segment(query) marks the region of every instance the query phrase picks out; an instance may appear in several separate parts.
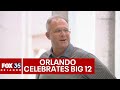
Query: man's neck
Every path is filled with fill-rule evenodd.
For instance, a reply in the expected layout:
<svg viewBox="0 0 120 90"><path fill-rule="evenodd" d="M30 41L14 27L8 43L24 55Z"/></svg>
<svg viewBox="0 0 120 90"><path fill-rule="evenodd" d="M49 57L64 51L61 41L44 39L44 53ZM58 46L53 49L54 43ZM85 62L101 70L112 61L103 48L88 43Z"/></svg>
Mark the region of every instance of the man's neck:
<svg viewBox="0 0 120 90"><path fill-rule="evenodd" d="M53 48L53 54L57 57L61 55L65 52L66 48L62 49L64 48L60 49L62 48Z"/></svg>

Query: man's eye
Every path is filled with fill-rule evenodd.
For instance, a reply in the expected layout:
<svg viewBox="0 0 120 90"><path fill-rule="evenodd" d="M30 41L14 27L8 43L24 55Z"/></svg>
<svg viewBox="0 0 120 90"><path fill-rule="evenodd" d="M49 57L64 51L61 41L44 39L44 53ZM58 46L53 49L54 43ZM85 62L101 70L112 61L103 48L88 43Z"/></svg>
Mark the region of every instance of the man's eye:
<svg viewBox="0 0 120 90"><path fill-rule="evenodd" d="M57 32L61 32L61 30L57 30Z"/></svg>
<svg viewBox="0 0 120 90"><path fill-rule="evenodd" d="M67 30L63 30L66 32L70 31L66 29Z"/></svg>
<svg viewBox="0 0 120 90"><path fill-rule="evenodd" d="M57 29L59 30L55 30L55 33L61 33L62 31L66 33L70 31L67 29L63 30Z"/></svg>
<svg viewBox="0 0 120 90"><path fill-rule="evenodd" d="M61 32L61 30L57 30L54 32L59 32L57 33Z"/></svg>

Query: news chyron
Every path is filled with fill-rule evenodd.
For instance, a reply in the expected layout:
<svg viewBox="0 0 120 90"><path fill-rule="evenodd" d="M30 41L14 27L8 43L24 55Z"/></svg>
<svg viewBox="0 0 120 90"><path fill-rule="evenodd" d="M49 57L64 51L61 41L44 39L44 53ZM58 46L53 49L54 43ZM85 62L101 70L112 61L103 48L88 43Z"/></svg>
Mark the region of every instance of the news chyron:
<svg viewBox="0 0 120 90"><path fill-rule="evenodd" d="M15 58L17 59L13 58L15 59L11 58L4 58L0 59L0 74L21 74L22 70L21 71L22 67L21 64L22 66L21 61L22 61L21 58Z"/></svg>
<svg viewBox="0 0 120 90"><path fill-rule="evenodd" d="M94 74L95 72L95 67L94 67L95 65L94 58L49 58L51 59L47 58L0 58L0 74Z"/></svg>

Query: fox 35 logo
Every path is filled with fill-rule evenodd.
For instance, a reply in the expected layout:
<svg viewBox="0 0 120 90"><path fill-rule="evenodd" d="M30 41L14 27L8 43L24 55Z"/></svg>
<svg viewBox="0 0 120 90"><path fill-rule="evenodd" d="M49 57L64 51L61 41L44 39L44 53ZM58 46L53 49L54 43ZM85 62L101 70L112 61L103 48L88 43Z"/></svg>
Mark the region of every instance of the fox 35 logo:
<svg viewBox="0 0 120 90"><path fill-rule="evenodd" d="M1 67L2 65L2 68L9 68L20 69L21 67L21 63L2 63Z"/></svg>

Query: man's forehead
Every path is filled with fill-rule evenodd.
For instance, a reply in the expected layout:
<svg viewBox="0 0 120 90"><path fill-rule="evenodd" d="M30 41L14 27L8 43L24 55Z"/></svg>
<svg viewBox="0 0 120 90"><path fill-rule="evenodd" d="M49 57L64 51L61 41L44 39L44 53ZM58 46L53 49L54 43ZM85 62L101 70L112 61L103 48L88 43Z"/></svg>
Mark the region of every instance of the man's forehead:
<svg viewBox="0 0 120 90"><path fill-rule="evenodd" d="M61 18L55 18L53 19L52 20L49 25L49 29L55 29L59 27L61 28L64 27L68 28L68 23L66 22L67 21Z"/></svg>
<svg viewBox="0 0 120 90"><path fill-rule="evenodd" d="M51 28L68 28L68 23L65 21L63 20L65 19L61 20L53 21L50 25Z"/></svg>
<svg viewBox="0 0 120 90"><path fill-rule="evenodd" d="M56 23L67 23L64 19L60 18L54 18L51 22L51 24Z"/></svg>

